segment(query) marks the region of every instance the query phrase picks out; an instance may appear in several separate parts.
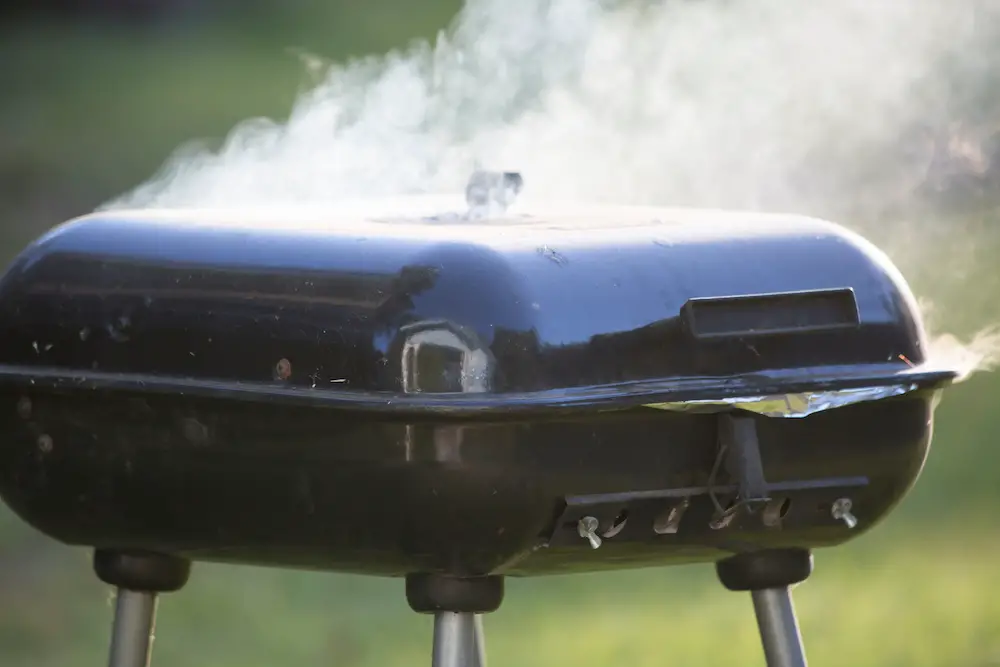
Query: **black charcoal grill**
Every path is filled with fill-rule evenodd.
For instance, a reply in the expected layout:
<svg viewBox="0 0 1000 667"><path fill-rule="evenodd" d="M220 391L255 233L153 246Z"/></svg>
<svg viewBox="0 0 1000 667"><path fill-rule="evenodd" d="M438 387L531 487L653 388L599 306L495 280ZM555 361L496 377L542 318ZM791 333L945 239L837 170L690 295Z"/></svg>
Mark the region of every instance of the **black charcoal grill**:
<svg viewBox="0 0 1000 667"><path fill-rule="evenodd" d="M813 549L843 543L884 518L915 482L929 448L933 401L956 374L927 366L923 328L906 283L880 251L837 225L801 217L635 208L529 206L513 200L523 184L518 174L476 174L462 200L414 198L326 211L123 211L92 214L56 228L23 252L0 282L0 494L21 519L62 543L93 548L96 574L118 590L111 667L141 667L147 663L156 595L184 587L192 560L403 577L412 609L435 614L434 667L470 667L483 663L480 617L501 605L504 578L712 561L725 588L752 592L769 666L806 664L788 588L810 576Z"/></svg>

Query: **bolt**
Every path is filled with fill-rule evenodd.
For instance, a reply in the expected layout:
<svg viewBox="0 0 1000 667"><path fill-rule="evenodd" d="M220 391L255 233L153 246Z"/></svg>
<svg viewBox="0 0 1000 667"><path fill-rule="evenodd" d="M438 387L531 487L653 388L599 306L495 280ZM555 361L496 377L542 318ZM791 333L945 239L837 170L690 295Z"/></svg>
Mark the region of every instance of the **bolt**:
<svg viewBox="0 0 1000 667"><path fill-rule="evenodd" d="M583 538L588 540L593 549L598 549L602 544L602 540L596 533L599 526L598 520L591 516L585 516L578 523L578 534Z"/></svg>
<svg viewBox="0 0 1000 667"><path fill-rule="evenodd" d="M53 440L48 434L43 434L38 437L37 441L37 445L39 449L42 453L48 453L52 451L54 445Z"/></svg>
<svg viewBox="0 0 1000 667"><path fill-rule="evenodd" d="M834 519L842 521L846 524L849 529L855 528L858 522L857 518L851 513L852 505L852 501L848 498L841 498L833 502L831 509L831 514Z"/></svg>
<svg viewBox="0 0 1000 667"><path fill-rule="evenodd" d="M21 397L17 404L17 414L23 419L28 419L31 417L32 409L32 403L29 397Z"/></svg>

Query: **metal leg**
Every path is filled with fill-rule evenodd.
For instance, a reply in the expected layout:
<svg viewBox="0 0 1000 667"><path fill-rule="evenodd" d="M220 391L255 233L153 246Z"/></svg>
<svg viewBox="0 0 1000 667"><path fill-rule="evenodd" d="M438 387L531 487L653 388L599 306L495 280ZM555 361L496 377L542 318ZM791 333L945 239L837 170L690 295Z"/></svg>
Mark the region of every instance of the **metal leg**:
<svg viewBox="0 0 1000 667"><path fill-rule="evenodd" d="M480 614L475 614L474 637L477 662L477 667L487 667L487 662L486 655L485 634L483 624L483 616Z"/></svg>
<svg viewBox="0 0 1000 667"><path fill-rule="evenodd" d="M751 592L756 616L768 667L807 667L807 662L789 587L755 590Z"/></svg>
<svg viewBox="0 0 1000 667"><path fill-rule="evenodd" d="M479 667L479 649L483 646L478 632L476 615L471 613L439 612L435 613L432 663L432 667Z"/></svg>
<svg viewBox="0 0 1000 667"><path fill-rule="evenodd" d="M156 593L118 589L110 652L109 667L148 667L150 659L155 621L157 598Z"/></svg>

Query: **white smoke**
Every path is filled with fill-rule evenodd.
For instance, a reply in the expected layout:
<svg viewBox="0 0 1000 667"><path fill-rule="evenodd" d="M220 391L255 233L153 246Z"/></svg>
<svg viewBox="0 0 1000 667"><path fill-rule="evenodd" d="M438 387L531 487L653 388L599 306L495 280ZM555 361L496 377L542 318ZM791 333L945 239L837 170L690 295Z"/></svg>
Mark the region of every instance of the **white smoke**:
<svg viewBox="0 0 1000 667"><path fill-rule="evenodd" d="M254 120L235 129L220 151L184 150L167 164L161 175L106 207L270 207L331 204L361 197L460 190L475 167L516 170L524 175L526 193L544 198L757 209L774 208L816 214L877 188L879 198L907 197L920 170L886 168L894 154L900 164L928 159L918 144L899 143L911 128L944 120L952 103L941 66L979 37L977 30L1000 15L1000 4L966 0L668 0L654 2L603 0L469 0L451 27L432 43L419 43L405 51L334 66L323 82L301 98L286 122Z"/></svg>
<svg viewBox="0 0 1000 667"><path fill-rule="evenodd" d="M872 1L868 0L671 0L649 3L590 0L470 0L447 33L402 52L333 67L325 81L300 99L286 123L255 120L237 128L219 152L182 153L153 181L110 205L114 207L327 204L348 197L460 189L475 165L521 170L531 191L550 197L755 208L763 205L805 208L837 179L868 179L863 158L898 138L900 130L941 111L941 104L923 84L954 46L968 42L976 26L973 0Z"/></svg>
<svg viewBox="0 0 1000 667"><path fill-rule="evenodd" d="M924 323L929 333L929 352L928 357L932 364L938 367L953 370L959 373L955 382L961 382L967 379L974 373L995 370L1000 363L1000 324L991 324L974 333L967 341L962 341L955 335L945 331L940 318L941 310L936 305L925 299L919 304Z"/></svg>

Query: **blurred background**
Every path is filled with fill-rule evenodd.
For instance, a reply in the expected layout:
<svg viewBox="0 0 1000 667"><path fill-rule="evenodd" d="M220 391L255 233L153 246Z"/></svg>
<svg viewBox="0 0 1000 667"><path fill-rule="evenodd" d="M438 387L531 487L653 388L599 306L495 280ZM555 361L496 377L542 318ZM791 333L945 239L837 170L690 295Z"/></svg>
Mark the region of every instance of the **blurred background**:
<svg viewBox="0 0 1000 667"><path fill-rule="evenodd" d="M8 262L27 242L56 223L86 212L147 180L176 148L194 138L218 145L234 125L252 116L283 118L325 64L405 46L416 38L433 38L461 8L458 0L16 0L0 7L0 257ZM997 440L1000 377L983 372L951 391L938 411L934 448L920 483L893 517L849 546L817 553L815 575L795 593L811 665L982 667L1000 664L1000 525L992 505L1000 500L1000 444ZM430 664L431 620L408 611L401 583L333 575L198 565L186 590L162 599L153 663L161 667L379 666ZM491 664L603 666L764 665L749 597L723 591L709 566L510 582L504 607L486 620ZM948 322L949 331L968 335L988 317L999 317L1000 155L994 127L1000 127L1000 74L994 53L984 52L980 68L966 74L962 103L920 130L920 150L902 167L917 176L901 204L898 193L864 192L882 216L905 215L931 220L942 230L938 242L971 247L964 266L923 266L927 256L908 253L901 263L917 293L947 304L964 304ZM0 507L0 666L62 667L105 664L112 613L110 593L90 572L89 553L49 542ZM907 248L896 227L867 224L871 238L891 250ZM868 211L837 210L848 224Z"/></svg>

